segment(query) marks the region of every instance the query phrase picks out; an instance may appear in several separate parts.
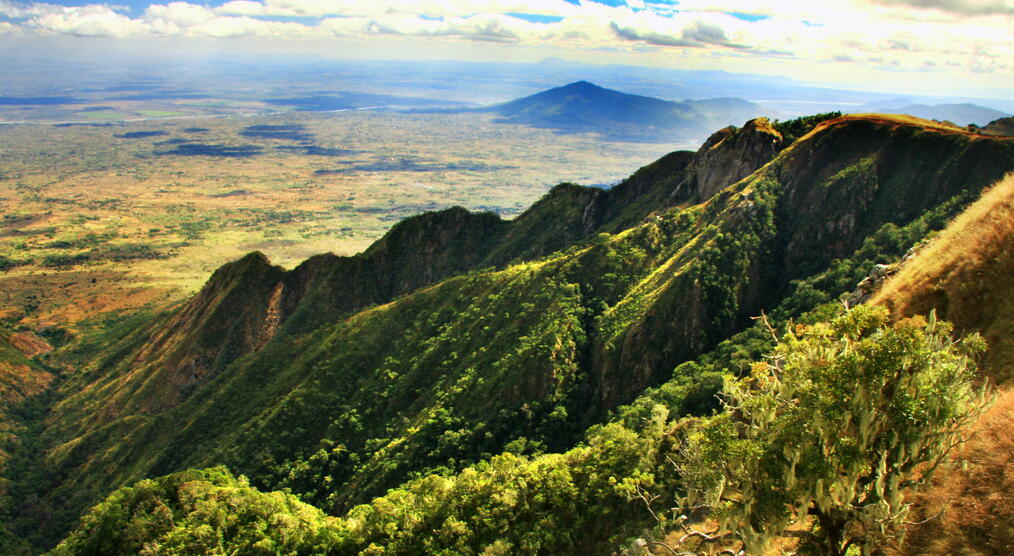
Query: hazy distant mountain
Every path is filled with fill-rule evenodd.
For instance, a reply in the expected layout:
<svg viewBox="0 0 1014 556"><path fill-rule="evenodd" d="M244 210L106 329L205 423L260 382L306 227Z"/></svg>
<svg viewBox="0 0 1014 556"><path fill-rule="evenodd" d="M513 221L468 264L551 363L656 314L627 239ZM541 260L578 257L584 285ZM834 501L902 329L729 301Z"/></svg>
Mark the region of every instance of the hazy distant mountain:
<svg viewBox="0 0 1014 556"><path fill-rule="evenodd" d="M763 108L759 105L740 98L725 97L699 100L685 100L681 103L690 106L707 118L710 123L709 130L728 125L740 125L744 122L760 115L771 117L782 117L782 114L775 110Z"/></svg>
<svg viewBox="0 0 1014 556"><path fill-rule="evenodd" d="M663 142L693 138L715 128L743 121L764 114L764 110L755 104L736 98L724 98L675 102L644 96L628 94L600 87L586 81L581 81L480 110L501 115L500 122L552 129L568 133L587 132L599 133L611 139Z"/></svg>
<svg viewBox="0 0 1014 556"><path fill-rule="evenodd" d="M854 111L859 112L873 112L882 113L905 108L909 106L919 104L917 100L905 97L898 97L889 99L875 101L864 104Z"/></svg>
<svg viewBox="0 0 1014 556"><path fill-rule="evenodd" d="M882 101L861 106L856 112L876 112L898 114L906 114L932 120L947 121L963 126L968 124L985 125L994 120L1011 115L994 109L969 103L929 105L923 104L911 104L899 107L894 106L894 101Z"/></svg>

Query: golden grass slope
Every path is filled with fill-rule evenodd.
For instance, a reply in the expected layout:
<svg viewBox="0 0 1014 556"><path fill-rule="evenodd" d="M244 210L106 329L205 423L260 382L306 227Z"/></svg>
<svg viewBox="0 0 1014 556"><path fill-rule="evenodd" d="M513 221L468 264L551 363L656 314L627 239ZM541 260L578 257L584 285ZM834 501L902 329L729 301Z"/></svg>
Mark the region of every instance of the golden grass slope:
<svg viewBox="0 0 1014 556"><path fill-rule="evenodd" d="M911 522L926 522L911 527L908 540L898 554L941 555L961 554L971 556L1014 553L1014 415L1014 245L1014 174L1008 174L962 214L887 281L870 302L888 306L897 318L937 310L942 317L954 322L962 332L978 331L986 337L989 349L981 364L984 374L1000 386L999 400L973 427L974 437L955 454L957 465L948 472L939 474L928 489L918 495Z"/></svg>
<svg viewBox="0 0 1014 556"><path fill-rule="evenodd" d="M924 314L935 308L940 316L955 323L960 332L977 330L987 338L990 349L983 363L984 370L998 385L1007 382L1014 376L1014 258L1014 173L1008 175L983 195L889 279L870 302L887 306L896 317Z"/></svg>

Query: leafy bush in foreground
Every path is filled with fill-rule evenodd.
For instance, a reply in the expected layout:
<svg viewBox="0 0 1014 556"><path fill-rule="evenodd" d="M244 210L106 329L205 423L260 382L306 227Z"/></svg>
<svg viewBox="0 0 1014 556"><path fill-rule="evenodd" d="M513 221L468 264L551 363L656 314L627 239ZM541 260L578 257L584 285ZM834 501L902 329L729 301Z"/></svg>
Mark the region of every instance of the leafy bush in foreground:
<svg viewBox="0 0 1014 556"><path fill-rule="evenodd" d="M679 468L688 491L682 509L689 513L706 509L722 525L707 538L734 542L751 553L763 553L775 538L785 536L799 538L806 553L842 556L854 545L864 555L904 532L902 527L909 508L903 491L923 483L962 440L962 429L978 417L987 403L987 393L972 386L976 366L969 356L985 347L977 334L959 342L951 340L951 325L934 320L913 319L890 326L886 309L860 306L828 322L798 329L786 335L768 361L754 364L750 378L726 381L724 397L725 412L700 424L690 433Z"/></svg>

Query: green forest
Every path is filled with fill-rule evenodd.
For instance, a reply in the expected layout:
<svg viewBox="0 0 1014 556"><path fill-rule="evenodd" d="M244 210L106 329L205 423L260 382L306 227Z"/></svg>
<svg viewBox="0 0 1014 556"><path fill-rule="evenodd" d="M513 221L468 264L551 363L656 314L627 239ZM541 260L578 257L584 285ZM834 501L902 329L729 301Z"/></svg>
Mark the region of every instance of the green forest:
<svg viewBox="0 0 1014 556"><path fill-rule="evenodd" d="M101 315L72 338L53 333L55 351L35 357L26 368L50 381L37 392L4 396L0 553L34 554L764 554L878 555L901 550L919 499L913 494L953 466L952 456L996 397L979 364L995 345L988 331L949 323L948 305L903 319L883 306L866 305L856 286L877 269L902 269L989 188L1014 168L1014 141L895 119L826 114L782 122L759 121L717 133L701 151L671 153L608 190L562 183L514 220L457 208L407 218L359 256L318 255L287 271L257 252L219 268L199 293L170 310ZM0 349L17 330L12 324L0 334Z"/></svg>

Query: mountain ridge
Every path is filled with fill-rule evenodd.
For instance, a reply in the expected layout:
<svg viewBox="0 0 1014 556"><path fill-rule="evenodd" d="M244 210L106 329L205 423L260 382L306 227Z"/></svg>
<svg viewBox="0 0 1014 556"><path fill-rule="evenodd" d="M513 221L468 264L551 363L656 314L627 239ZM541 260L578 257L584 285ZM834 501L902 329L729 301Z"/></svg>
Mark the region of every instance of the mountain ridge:
<svg viewBox="0 0 1014 556"><path fill-rule="evenodd" d="M797 281L824 270L865 245L888 225L910 226L928 211L967 202L1010 169L1014 143L906 117L832 116L799 128L759 121L737 130L722 130L697 153L674 153L639 171L611 191L560 185L512 223L455 209L404 221L358 259L318 256L290 271L281 271L256 253L222 268L189 306L129 331L64 386L67 395L47 419L45 467L79 479L72 487L50 477L40 485L42 498L80 508L111 489L141 477L224 463L249 476L256 486L291 489L331 512L341 513L420 474L442 469L452 473L497 454L571 450L588 426L602 423L607 412L676 377L673 371L750 326L752 317L799 289ZM150 413L132 411L148 401L145 381L205 347L185 340L211 325L211 345L258 347L229 359L226 348L204 360L224 365L202 376L187 396L156 401ZM385 271L401 269L388 299L351 309L322 302L331 294L318 288L374 288L370 259ZM196 314L211 319L160 343L150 341L173 319ZM317 293L285 305L290 283ZM110 404L110 390L137 393L138 401ZM467 262L438 258L457 249L474 254ZM412 255L421 252L434 263L428 268L414 267ZM252 318L230 306L232 297L245 300ZM86 414L93 407L110 408L98 421ZM260 346L264 331L275 327L271 338ZM733 173L717 172L736 160ZM277 283L287 284L275 302ZM300 310L313 313L292 321Z"/></svg>

